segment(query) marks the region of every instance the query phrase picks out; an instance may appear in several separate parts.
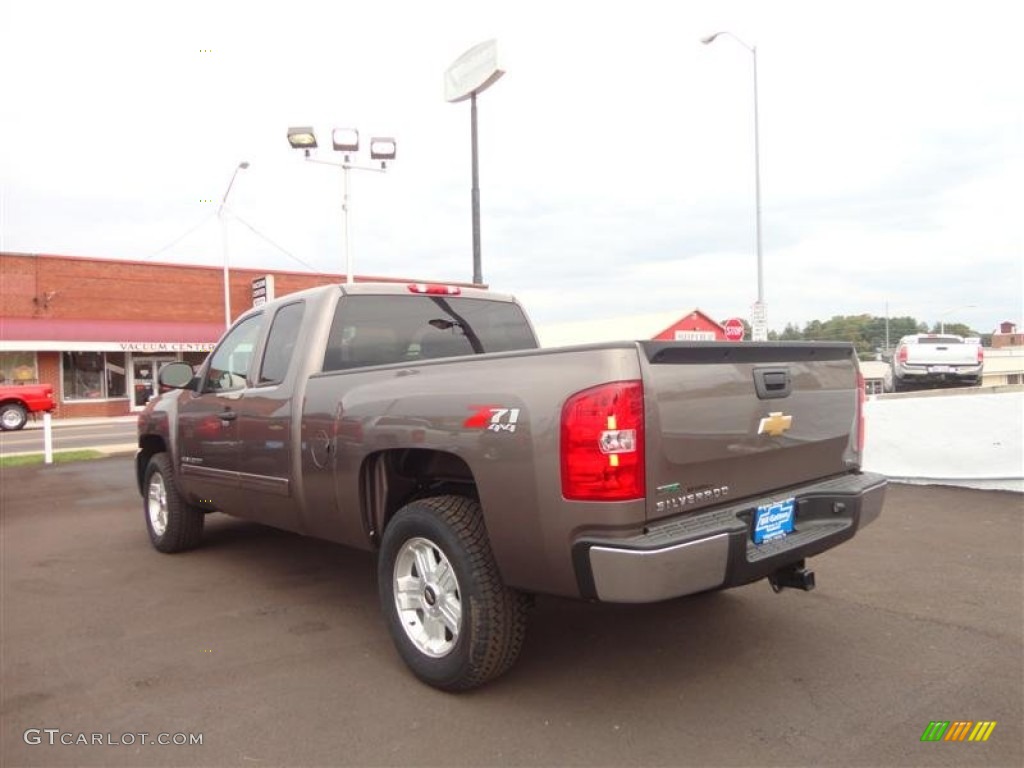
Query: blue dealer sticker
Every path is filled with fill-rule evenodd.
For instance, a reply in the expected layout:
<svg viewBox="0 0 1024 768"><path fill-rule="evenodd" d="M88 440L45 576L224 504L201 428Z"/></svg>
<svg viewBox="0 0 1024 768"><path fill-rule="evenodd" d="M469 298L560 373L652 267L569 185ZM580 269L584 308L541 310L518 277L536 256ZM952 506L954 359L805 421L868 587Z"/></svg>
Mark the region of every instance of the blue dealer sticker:
<svg viewBox="0 0 1024 768"><path fill-rule="evenodd" d="M769 505L759 506L754 517L753 542L759 544L774 539L782 537L793 531L795 512L795 499L791 498L786 500Z"/></svg>

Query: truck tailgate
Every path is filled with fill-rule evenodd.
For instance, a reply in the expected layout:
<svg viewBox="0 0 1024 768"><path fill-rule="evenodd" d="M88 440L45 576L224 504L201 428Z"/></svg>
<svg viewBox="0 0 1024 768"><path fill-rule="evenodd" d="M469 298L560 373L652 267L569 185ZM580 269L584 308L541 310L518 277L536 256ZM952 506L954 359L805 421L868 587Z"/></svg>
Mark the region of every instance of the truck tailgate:
<svg viewBox="0 0 1024 768"><path fill-rule="evenodd" d="M957 338L945 342L928 340L922 340L915 344L906 344L907 358L904 362L909 365L941 365L972 366L977 365L979 361L978 355L979 345L960 342Z"/></svg>
<svg viewBox="0 0 1024 768"><path fill-rule="evenodd" d="M856 357L852 346L844 343L712 343L640 342L646 411L647 513L649 521L751 496L778 494L783 500L786 488L849 471L857 466L856 437L859 395Z"/></svg>

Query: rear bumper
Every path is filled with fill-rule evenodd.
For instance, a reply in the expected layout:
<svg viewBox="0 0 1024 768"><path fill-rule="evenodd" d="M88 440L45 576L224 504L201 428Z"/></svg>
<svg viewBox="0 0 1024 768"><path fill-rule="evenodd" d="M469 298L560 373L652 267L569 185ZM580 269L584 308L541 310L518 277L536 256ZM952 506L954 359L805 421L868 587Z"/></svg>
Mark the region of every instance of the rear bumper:
<svg viewBox="0 0 1024 768"><path fill-rule="evenodd" d="M936 366L903 366L897 369L896 375L903 383L952 382L975 382L981 379L984 365L968 366L961 365L959 366L948 366L949 370L943 371L930 370Z"/></svg>
<svg viewBox="0 0 1024 768"><path fill-rule="evenodd" d="M674 518L649 527L646 533L625 539L582 538L573 545L573 559L582 596L609 602L641 603L658 601L717 588L738 586L764 578L779 569L829 549L853 537L856 532L879 516L887 482L882 475L862 472L783 491L761 498L750 499L711 511ZM791 497L796 498L795 530L785 537L754 546L751 533L755 508Z"/></svg>

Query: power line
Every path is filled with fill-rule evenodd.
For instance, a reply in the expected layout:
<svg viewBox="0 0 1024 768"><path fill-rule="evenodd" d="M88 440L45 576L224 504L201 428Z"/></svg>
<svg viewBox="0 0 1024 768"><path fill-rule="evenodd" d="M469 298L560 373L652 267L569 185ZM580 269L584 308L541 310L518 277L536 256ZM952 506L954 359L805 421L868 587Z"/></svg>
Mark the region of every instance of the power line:
<svg viewBox="0 0 1024 768"><path fill-rule="evenodd" d="M211 218L217 214L214 212L209 214L196 225L160 249L149 255L142 257L142 261L154 258L177 244L199 229Z"/></svg>
<svg viewBox="0 0 1024 768"><path fill-rule="evenodd" d="M232 216L259 237L280 251L287 256L308 269L313 273L320 276L332 276L329 274L318 270L314 267L293 254L265 235L239 216L232 210Z"/></svg>

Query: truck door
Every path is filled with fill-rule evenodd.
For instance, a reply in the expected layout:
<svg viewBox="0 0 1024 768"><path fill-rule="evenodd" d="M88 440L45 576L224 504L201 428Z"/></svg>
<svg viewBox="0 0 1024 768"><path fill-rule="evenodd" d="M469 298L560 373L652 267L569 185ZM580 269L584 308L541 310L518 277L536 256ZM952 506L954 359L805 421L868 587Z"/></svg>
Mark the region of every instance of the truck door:
<svg viewBox="0 0 1024 768"><path fill-rule="evenodd" d="M178 407L179 452L182 487L192 502L214 507L229 514L241 514L244 510L239 474L240 456L239 406L248 387L249 375L263 319L261 313L247 318L234 327L213 352L197 391L182 393Z"/></svg>
<svg viewBox="0 0 1024 768"><path fill-rule="evenodd" d="M240 453L239 476L246 518L289 530L301 530L301 524L292 475L296 449L292 426L292 405L296 373L293 358L303 319L305 302L297 301L278 308L272 319L258 366L254 364L251 382L236 405Z"/></svg>

